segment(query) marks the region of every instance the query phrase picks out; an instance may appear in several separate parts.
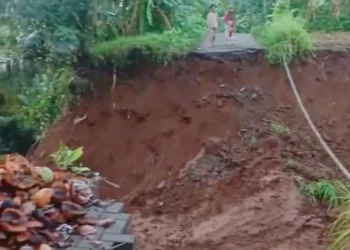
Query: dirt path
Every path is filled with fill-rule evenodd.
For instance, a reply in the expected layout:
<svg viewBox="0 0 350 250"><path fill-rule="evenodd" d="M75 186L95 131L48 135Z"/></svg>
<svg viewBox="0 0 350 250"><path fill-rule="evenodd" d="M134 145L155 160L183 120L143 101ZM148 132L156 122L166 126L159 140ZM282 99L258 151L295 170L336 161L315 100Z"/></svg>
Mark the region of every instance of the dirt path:
<svg viewBox="0 0 350 250"><path fill-rule="evenodd" d="M43 142L36 149L32 158L41 163L48 163L50 153L54 151L61 139L72 146L84 146L84 163L120 185L119 189L104 186L101 190L102 195L122 198L126 203L128 211L133 214L132 228L140 249L147 250L220 250L294 250L325 249L326 239L326 229L330 220L325 209L310 202L299 193L296 183L305 179L312 180L323 178L343 178L312 135L292 95L283 72L279 68L270 66L260 55L234 61L202 60L190 58L156 69L151 66L128 80L119 80L120 85L111 96L102 92L99 100L86 98L83 103L51 128ZM344 163L350 162L350 141L350 112L348 94L350 89L349 54L344 52L330 53L321 51L315 58L306 62L292 65L293 76L307 108L326 141ZM74 118L87 114L87 119L73 126ZM98 76L107 84L111 82L108 76Z"/></svg>

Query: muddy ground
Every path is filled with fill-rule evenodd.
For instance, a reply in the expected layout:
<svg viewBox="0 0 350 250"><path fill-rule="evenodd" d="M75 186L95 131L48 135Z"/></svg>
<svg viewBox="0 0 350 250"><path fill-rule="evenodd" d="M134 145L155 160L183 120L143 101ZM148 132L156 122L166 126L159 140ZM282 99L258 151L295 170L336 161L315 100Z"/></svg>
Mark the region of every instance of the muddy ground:
<svg viewBox="0 0 350 250"><path fill-rule="evenodd" d="M326 178L343 178L340 173L322 149L308 127L295 101L282 69L268 64L260 54L230 61L187 58L167 66L155 68L151 66L140 70L127 80L118 79L118 85L113 93L100 91L97 101L87 96L81 105L75 108L53 126L31 157L39 163L48 163L50 153L54 151L61 139L72 146L84 146L84 163L120 185L119 189L104 185L101 190L101 196L122 199L127 203L127 209L133 216L131 228L137 239L138 249L149 250L292 250L325 249L327 227L332 219L323 206L311 202L299 192L297 183ZM348 98L350 87L350 54L346 52L319 52L315 58L292 65L293 76L307 108L326 141L345 165L349 166L350 107ZM110 76L102 76L94 82L106 87L111 81ZM74 124L77 118L86 115L86 119Z"/></svg>

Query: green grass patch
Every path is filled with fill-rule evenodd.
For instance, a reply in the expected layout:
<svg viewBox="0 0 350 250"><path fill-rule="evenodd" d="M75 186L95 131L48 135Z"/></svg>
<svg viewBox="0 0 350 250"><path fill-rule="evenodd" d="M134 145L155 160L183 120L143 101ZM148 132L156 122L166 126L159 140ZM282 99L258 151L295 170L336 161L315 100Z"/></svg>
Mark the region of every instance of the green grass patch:
<svg viewBox="0 0 350 250"><path fill-rule="evenodd" d="M314 202L318 201L318 200L332 208L338 205L339 203L337 188L337 184L336 186L334 182L331 182L326 180L322 180L320 181L314 182L304 185L301 186L301 192L310 198Z"/></svg>
<svg viewBox="0 0 350 250"><path fill-rule="evenodd" d="M90 53L95 59L102 60L115 60L119 62L124 60L128 54L132 49L139 49L142 53L142 55L147 57L154 61L161 62L166 62L170 60L175 56L180 56L185 55L197 47L201 40L202 36L193 36L175 29L161 33L150 33L142 35L127 37L121 37L108 41L97 44L90 49Z"/></svg>

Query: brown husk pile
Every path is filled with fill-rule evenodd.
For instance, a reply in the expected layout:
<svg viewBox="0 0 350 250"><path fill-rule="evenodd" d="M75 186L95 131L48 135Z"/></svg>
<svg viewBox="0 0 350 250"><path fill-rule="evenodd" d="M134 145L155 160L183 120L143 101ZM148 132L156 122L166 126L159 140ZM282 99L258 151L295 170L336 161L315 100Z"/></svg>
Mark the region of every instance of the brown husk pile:
<svg viewBox="0 0 350 250"><path fill-rule="evenodd" d="M62 236L57 229L60 225L66 224L73 227L73 232L77 233L84 237L93 234L96 230L94 226L108 226L114 222L113 220L101 220L85 217L86 211L84 207L91 201L91 189L79 189L77 184L84 184L86 179L76 176L72 173L53 170L54 176L53 180L49 183L45 183L41 178L39 173L40 167L36 167L30 164L27 159L17 154L4 156L0 163L0 250L9 249L38 249L42 250L53 249L50 247L62 246L66 244L62 240Z"/></svg>

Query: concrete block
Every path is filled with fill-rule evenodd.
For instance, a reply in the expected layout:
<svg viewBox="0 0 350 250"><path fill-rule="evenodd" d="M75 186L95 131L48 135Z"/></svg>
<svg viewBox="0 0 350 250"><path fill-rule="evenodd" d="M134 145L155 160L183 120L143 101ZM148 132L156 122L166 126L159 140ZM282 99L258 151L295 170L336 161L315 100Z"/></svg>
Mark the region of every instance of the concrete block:
<svg viewBox="0 0 350 250"><path fill-rule="evenodd" d="M120 213L124 212L124 203L118 202L115 203L107 207L104 211L104 212L109 213Z"/></svg>
<svg viewBox="0 0 350 250"><path fill-rule="evenodd" d="M78 248L88 249L92 248L92 247L88 241L84 239L80 241L76 246Z"/></svg>
<svg viewBox="0 0 350 250"><path fill-rule="evenodd" d="M73 235L71 236L70 237L70 241L72 242L71 246L73 247L77 246L77 244L84 238L78 235Z"/></svg>
<svg viewBox="0 0 350 250"><path fill-rule="evenodd" d="M135 243L135 239L134 236L126 234L109 234L105 233L102 237L101 240L103 241L117 243Z"/></svg>
<svg viewBox="0 0 350 250"><path fill-rule="evenodd" d="M130 220L130 218L131 218L129 214L123 213L106 213L106 212L100 215L100 217L101 219L112 218L116 220Z"/></svg>
<svg viewBox="0 0 350 250"><path fill-rule="evenodd" d="M129 220L116 220L115 223L105 230L105 233L108 234L122 234L127 233L129 224Z"/></svg>
<svg viewBox="0 0 350 250"><path fill-rule="evenodd" d="M106 232L106 229L102 227L98 227L97 230L96 234L95 235L96 239L100 239L102 235Z"/></svg>
<svg viewBox="0 0 350 250"><path fill-rule="evenodd" d="M83 240L74 248L82 250L96 250L96 247L92 246L88 241L89 240ZM110 249L113 244L113 242L104 241L101 247L101 249Z"/></svg>
<svg viewBox="0 0 350 250"><path fill-rule="evenodd" d="M105 209L94 207L90 207L92 208L89 208L87 213L86 216L86 217L90 217L97 218L102 214L103 214L104 210Z"/></svg>
<svg viewBox="0 0 350 250"><path fill-rule="evenodd" d="M75 248L67 248L64 250L88 250L88 248L79 248L73 247Z"/></svg>
<svg viewBox="0 0 350 250"><path fill-rule="evenodd" d="M97 232L94 238L102 242L103 244L103 249L110 249L114 246L118 250L135 250L134 246L135 244L135 239L132 235L128 235L127 233L131 217L129 214L124 213L124 204L120 202L117 202L106 208L104 208L93 206L89 208L86 216L88 217L104 219L107 218L111 218L115 220L115 223L110 226L109 228L97 227ZM91 245L89 241L78 235L72 235L71 238L72 245L68 248L64 250L96 250L96 248Z"/></svg>
<svg viewBox="0 0 350 250"><path fill-rule="evenodd" d="M112 245L112 247L117 247L114 249L123 250L135 250L135 240L134 236L129 235L125 234L121 234L119 235L114 235L114 241Z"/></svg>

